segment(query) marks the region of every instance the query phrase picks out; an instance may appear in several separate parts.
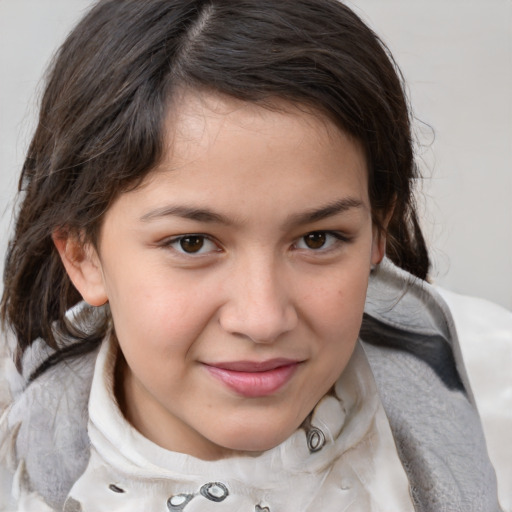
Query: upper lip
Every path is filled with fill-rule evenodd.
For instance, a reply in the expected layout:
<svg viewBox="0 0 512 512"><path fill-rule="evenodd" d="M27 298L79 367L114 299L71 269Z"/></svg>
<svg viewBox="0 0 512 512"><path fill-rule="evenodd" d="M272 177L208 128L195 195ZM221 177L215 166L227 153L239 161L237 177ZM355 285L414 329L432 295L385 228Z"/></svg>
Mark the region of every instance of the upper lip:
<svg viewBox="0 0 512 512"><path fill-rule="evenodd" d="M280 367L298 364L300 361L292 359L282 358L275 358L263 361L236 361L212 363L205 363L209 366L229 371L245 372L250 373L254 373L270 371Z"/></svg>

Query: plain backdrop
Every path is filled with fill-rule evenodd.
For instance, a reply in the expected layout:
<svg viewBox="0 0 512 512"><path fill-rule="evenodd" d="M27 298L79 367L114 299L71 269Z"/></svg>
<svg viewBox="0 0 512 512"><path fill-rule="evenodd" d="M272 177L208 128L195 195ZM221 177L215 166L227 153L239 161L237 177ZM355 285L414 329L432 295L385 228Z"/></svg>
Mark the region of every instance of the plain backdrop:
<svg viewBox="0 0 512 512"><path fill-rule="evenodd" d="M415 127L418 159L424 178L419 185L418 194L424 229L429 241L434 265L431 279L454 292L483 297L512 309L512 2L508 0L353 0L348 2L375 30L390 47L406 78L416 120ZM37 104L42 88L41 78L53 52L90 4L90 0L0 0L0 253L4 254L11 225L17 178L37 114Z"/></svg>

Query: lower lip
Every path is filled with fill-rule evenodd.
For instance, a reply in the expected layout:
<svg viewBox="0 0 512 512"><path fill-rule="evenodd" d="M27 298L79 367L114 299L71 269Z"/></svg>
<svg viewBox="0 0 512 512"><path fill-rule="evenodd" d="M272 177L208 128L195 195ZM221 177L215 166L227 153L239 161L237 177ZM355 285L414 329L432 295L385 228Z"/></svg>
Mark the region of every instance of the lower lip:
<svg viewBox="0 0 512 512"><path fill-rule="evenodd" d="M228 370L212 366L206 366L209 372L216 378L223 382L226 386L240 395L248 398L265 397L276 393L291 379L299 364L289 364L271 370L259 372L245 372Z"/></svg>

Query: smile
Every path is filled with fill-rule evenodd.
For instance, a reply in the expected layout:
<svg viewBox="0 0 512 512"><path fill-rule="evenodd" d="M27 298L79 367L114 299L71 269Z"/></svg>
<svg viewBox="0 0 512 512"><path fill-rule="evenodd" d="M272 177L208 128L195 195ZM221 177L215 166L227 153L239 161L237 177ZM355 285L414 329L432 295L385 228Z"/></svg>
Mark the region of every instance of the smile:
<svg viewBox="0 0 512 512"><path fill-rule="evenodd" d="M278 392L292 377L299 365L299 361L294 361L282 359L275 359L262 362L256 362L242 361L226 363L206 364L204 365L211 375L220 381L233 391L242 396L249 398L254 398L268 396Z"/></svg>

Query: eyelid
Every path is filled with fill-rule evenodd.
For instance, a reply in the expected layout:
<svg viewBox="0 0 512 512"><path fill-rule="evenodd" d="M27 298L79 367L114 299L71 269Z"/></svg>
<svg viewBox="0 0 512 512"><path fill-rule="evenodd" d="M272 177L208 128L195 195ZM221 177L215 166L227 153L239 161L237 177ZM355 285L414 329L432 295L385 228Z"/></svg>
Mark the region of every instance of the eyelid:
<svg viewBox="0 0 512 512"><path fill-rule="evenodd" d="M161 241L158 245L164 248L171 248L177 255L189 258L196 258L210 254L220 252L222 249L219 243L211 236L201 233L185 233L185 234L168 237ZM215 246L215 249L206 250L206 251L201 250L197 252L190 252L190 253L173 246L185 239L191 237L203 238L205 242L208 242Z"/></svg>
<svg viewBox="0 0 512 512"><path fill-rule="evenodd" d="M313 254L319 254L326 253L344 244L352 242L352 238L344 233L339 231L327 230L313 230L299 237L293 245L295 250L302 250L307 251ZM329 244L329 247L321 247L317 249L313 249L308 247L297 247L298 243L306 237L312 234L324 234L328 237L333 237L334 239L333 243Z"/></svg>

